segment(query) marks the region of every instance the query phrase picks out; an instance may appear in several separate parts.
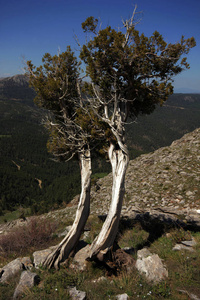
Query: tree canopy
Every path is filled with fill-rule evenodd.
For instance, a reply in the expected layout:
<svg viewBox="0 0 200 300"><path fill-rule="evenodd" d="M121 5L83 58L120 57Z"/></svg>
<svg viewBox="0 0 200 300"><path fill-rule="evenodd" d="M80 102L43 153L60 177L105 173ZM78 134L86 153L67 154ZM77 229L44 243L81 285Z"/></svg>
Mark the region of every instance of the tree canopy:
<svg viewBox="0 0 200 300"><path fill-rule="evenodd" d="M123 21L121 30L112 29L110 25L103 29L98 29L98 19L89 16L82 24L83 31L91 35L89 40L80 49L80 62L69 46L65 52L52 56L47 52L42 59L43 65L35 69L31 61L27 62L30 78L30 82L37 92L35 103L41 107L53 112L53 117L46 122L50 135L48 147L51 152L58 157L69 158L83 147L84 142L99 145L100 140L108 141L116 137L111 130L116 119L116 111L120 109L121 122L136 118L140 114L150 114L158 104L162 105L173 91L173 77L189 67L187 60L185 56L195 44L195 38L186 39L182 36L180 41L174 44L167 43L159 32L155 31L152 36L148 37L136 30L135 16L136 12L136 7L130 20ZM83 89L80 67L82 61L86 66L86 75L90 78Z"/></svg>
<svg viewBox="0 0 200 300"><path fill-rule="evenodd" d="M134 21L135 11L134 12L132 18L123 22L123 29L117 31L109 26L104 29L97 30L97 19L90 17L82 24L83 30L91 33L91 39L83 46L79 57L85 62L87 70L87 74L98 91L99 97L106 103L110 105L116 104L116 98L119 106L127 105L126 118L136 116L143 113L148 114L152 112L155 108L156 104L162 104L173 91L173 77L189 67L186 57L182 55L187 54L191 48L195 46L195 38L186 39L182 36L180 41L174 44L166 43L159 32L155 31L152 36L148 37L136 30Z"/></svg>

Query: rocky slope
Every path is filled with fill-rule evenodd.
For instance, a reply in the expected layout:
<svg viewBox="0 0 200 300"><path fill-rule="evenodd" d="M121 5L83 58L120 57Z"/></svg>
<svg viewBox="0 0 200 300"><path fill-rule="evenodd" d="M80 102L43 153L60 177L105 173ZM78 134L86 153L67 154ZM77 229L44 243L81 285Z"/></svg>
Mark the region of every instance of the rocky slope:
<svg viewBox="0 0 200 300"><path fill-rule="evenodd" d="M140 156L130 162L126 177L126 192L123 209L123 213L130 210L133 205L141 209L153 209L158 208L171 210L194 211L200 211L200 128L190 133L185 135L179 140L175 141L168 147L161 148L151 153ZM92 213L103 214L107 212L107 209L110 202L112 178L111 174L110 174L97 182L97 186L92 191Z"/></svg>

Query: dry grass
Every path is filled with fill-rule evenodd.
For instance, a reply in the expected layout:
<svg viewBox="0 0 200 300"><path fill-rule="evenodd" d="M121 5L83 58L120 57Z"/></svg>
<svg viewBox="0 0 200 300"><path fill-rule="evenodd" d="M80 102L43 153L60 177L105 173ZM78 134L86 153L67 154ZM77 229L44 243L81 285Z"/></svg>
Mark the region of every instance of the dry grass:
<svg viewBox="0 0 200 300"><path fill-rule="evenodd" d="M10 256L17 256L24 255L34 249L38 249L43 247L48 246L53 238L53 234L56 230L57 224L54 222L35 217L32 217L27 223L22 226L17 227L16 229L0 236L0 256L6 258Z"/></svg>

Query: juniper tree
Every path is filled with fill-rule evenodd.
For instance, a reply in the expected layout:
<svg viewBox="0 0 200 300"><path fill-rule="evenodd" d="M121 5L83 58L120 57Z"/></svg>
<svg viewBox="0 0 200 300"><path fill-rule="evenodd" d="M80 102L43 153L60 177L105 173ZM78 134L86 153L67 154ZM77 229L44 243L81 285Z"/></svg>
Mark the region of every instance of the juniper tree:
<svg viewBox="0 0 200 300"><path fill-rule="evenodd" d="M82 25L84 32L88 32L92 35L89 41L81 48L80 57L86 66L86 74L90 80L85 86L87 97L83 100L79 82L80 76L78 62L69 46L66 52L56 56L46 54L43 59L43 66L35 69L31 62L27 63L31 82L37 92L36 103L52 112L53 119L48 119L46 125L50 131L49 148L55 156L62 157L67 160L74 155L78 155L81 163L82 190L74 223L69 233L51 255L46 259L45 264L49 267L53 266L57 267L62 260L66 259L78 240L89 213L89 202L91 167L91 161L90 148L98 145L97 141L102 139L104 148L106 147L112 168L113 179L112 190L112 199L107 217L99 234L92 244L88 256L91 259L96 257L100 259L111 249L117 233L125 187L125 176L129 160L129 154L126 142L126 135L125 124L133 120L140 114L149 114L153 112L157 105L162 105L173 91L173 77L189 67L187 60L183 55L188 53L190 49L195 46L194 38L186 39L182 37L180 41L174 44L167 44L160 33L156 32L150 37L140 34L135 28L136 8L129 20L123 21L121 30L116 30L108 26L104 29L98 29L98 20L90 16Z"/></svg>
<svg viewBox="0 0 200 300"><path fill-rule="evenodd" d="M173 77L190 67L185 56L191 48L195 46L195 38L186 39L182 36L180 41L173 44L167 43L159 32L155 31L152 36L148 37L136 30L136 7L132 17L126 21L122 21L122 27L119 31L108 26L104 29L98 29L98 20L93 17L89 17L82 25L84 31L90 34L90 40L83 45L81 50L80 57L86 65L86 72L91 81L87 86L90 97L88 101L93 112L102 122L106 123L113 137L108 139L109 145L108 150L108 154L112 168L113 181L112 188L112 198L109 211L107 217L99 234L93 242L90 248L89 255L90 259L97 257L101 260L104 259L104 255L110 250L117 234L123 198L125 191L125 176L129 160L129 154L126 142L126 134L125 123L133 121L139 114L149 114L153 112L157 105L162 105L173 92Z"/></svg>

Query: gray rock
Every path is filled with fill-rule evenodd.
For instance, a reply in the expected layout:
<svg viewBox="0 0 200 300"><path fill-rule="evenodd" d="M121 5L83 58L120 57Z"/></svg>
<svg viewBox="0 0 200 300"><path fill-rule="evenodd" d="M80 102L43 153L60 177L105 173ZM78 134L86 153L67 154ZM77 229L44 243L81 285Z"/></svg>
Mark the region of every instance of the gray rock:
<svg viewBox="0 0 200 300"><path fill-rule="evenodd" d="M189 291L183 290L177 290L180 292L184 294L188 294L186 295L190 298L188 299L195 300L200 300L200 298L194 294L192 293L187 292Z"/></svg>
<svg viewBox="0 0 200 300"><path fill-rule="evenodd" d="M35 268L39 268L43 263L48 255L56 248L56 246L52 246L54 247L51 247L47 249L39 251L35 251L33 254L34 262L33 261Z"/></svg>
<svg viewBox="0 0 200 300"><path fill-rule="evenodd" d="M74 257L73 262L70 266L70 268L75 269L80 271L84 271L86 269L87 263L86 259L88 256L88 252L90 245L88 245L84 247L77 252Z"/></svg>
<svg viewBox="0 0 200 300"><path fill-rule="evenodd" d="M21 261L23 265L23 269L27 270L31 270L33 268L33 264L31 258L29 257L23 257L21 260Z"/></svg>
<svg viewBox="0 0 200 300"><path fill-rule="evenodd" d="M67 226L64 231L58 234L58 237L66 236L70 230L72 226Z"/></svg>
<svg viewBox="0 0 200 300"><path fill-rule="evenodd" d="M22 258L18 258L12 261L6 265L1 269L0 270L0 282L5 282L22 270L27 268L31 268L32 266L31 260L29 257L26 257Z"/></svg>
<svg viewBox="0 0 200 300"><path fill-rule="evenodd" d="M93 283L98 283L103 281L107 281L106 277L102 276L97 279L92 280Z"/></svg>
<svg viewBox="0 0 200 300"><path fill-rule="evenodd" d="M142 259L147 257L151 255L152 255L150 251L146 248L142 248L144 249L138 251L137 253L137 257L138 259Z"/></svg>
<svg viewBox="0 0 200 300"><path fill-rule="evenodd" d="M182 244L176 244L173 248L172 250L175 251L179 251L184 250L192 252L195 250L191 247L186 246Z"/></svg>
<svg viewBox="0 0 200 300"><path fill-rule="evenodd" d="M86 299L86 293L82 291L77 290L76 287L72 287L74 288L70 288L68 289L69 293L72 298L72 300L82 300Z"/></svg>
<svg viewBox="0 0 200 300"><path fill-rule="evenodd" d="M129 298L127 294L125 292L124 294L118 295L117 294L116 299L121 300L127 300Z"/></svg>
<svg viewBox="0 0 200 300"><path fill-rule="evenodd" d="M195 240L194 241L194 237L192 240L188 241L183 241L180 243L186 246L191 247L192 247L196 245L197 244Z"/></svg>
<svg viewBox="0 0 200 300"><path fill-rule="evenodd" d="M13 297L13 299L16 299L22 295L27 289L27 288L31 288L37 284L38 284L40 280L39 276L35 273L33 273L29 271L26 271L22 272L19 283L16 288Z"/></svg>
<svg viewBox="0 0 200 300"><path fill-rule="evenodd" d="M147 280L155 284L168 277L168 272L166 268L164 266L161 260L157 254L151 254L147 249L143 249L138 251L138 258L136 262L136 267L138 271L146 276Z"/></svg>

